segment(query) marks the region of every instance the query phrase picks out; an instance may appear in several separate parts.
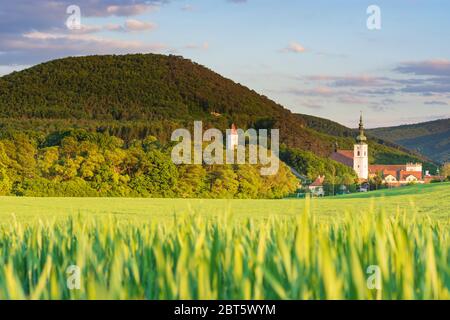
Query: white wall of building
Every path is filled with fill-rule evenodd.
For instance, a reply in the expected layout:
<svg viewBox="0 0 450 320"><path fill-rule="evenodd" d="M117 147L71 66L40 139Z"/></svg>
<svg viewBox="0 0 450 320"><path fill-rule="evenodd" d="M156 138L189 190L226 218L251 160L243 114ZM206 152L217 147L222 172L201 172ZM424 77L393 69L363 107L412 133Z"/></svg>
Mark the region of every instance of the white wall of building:
<svg viewBox="0 0 450 320"><path fill-rule="evenodd" d="M406 171L422 172L422 164L420 163L407 163L406 166Z"/></svg>
<svg viewBox="0 0 450 320"><path fill-rule="evenodd" d="M354 152L353 167L355 171L360 179L368 179L369 173L368 151L368 145L365 143L359 143L354 145Z"/></svg>

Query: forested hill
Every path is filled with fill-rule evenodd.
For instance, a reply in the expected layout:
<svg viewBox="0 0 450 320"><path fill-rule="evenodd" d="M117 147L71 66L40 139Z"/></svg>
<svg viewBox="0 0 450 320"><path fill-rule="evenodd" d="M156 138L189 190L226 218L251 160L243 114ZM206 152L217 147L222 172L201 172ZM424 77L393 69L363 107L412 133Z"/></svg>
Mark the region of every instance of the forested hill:
<svg viewBox="0 0 450 320"><path fill-rule="evenodd" d="M99 56L61 59L42 64L21 72L17 72L3 77L0 82L0 112L4 117L49 118L65 118L108 120L155 120L166 119L191 120L203 118L212 112L223 113L230 117L238 117L240 121L253 121L262 117L281 117L287 111L268 99L205 68L181 57L149 54L147 55Z"/></svg>
<svg viewBox="0 0 450 320"><path fill-rule="evenodd" d="M419 152L438 162L446 162L450 161L450 118L433 121L401 126L380 128L373 129L369 131L372 135L376 136L382 139L389 140L401 145L409 149L418 151Z"/></svg>
<svg viewBox="0 0 450 320"><path fill-rule="evenodd" d="M320 128L317 124L325 120L317 118L315 125L303 117L294 114L271 100L204 67L182 57L151 54L137 54L118 56L92 56L60 59L38 65L0 78L0 127L4 130L61 131L73 127L105 132L118 136L126 141L151 135L167 142L173 129L181 126L191 126L194 120L203 120L206 126L214 126L223 130L233 122L243 128L280 128L281 141L289 147L312 152L320 157L329 157L337 140L341 148L351 148L354 140L350 129L345 135L337 135L325 125ZM421 158L417 155L382 141L372 140L371 161L392 163Z"/></svg>

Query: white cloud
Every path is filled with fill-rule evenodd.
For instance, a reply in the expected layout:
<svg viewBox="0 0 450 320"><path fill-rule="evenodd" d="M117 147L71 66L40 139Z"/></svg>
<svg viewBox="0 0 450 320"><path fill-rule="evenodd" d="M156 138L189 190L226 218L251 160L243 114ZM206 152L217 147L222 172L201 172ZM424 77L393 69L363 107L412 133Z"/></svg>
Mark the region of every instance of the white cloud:
<svg viewBox="0 0 450 320"><path fill-rule="evenodd" d="M140 23L133 20L128 22L128 29L125 20L144 13L157 10L171 0L78 0L74 2L70 0L40 0L38 5L32 5L30 0L16 0L12 1L0 0L0 48L4 53L0 55L0 65L21 64L27 65L71 55L120 53L139 52L140 47L145 52L150 52L161 49L162 45L143 42L116 40L112 37L86 37L89 35L93 36L102 31L132 32L150 30L155 29L155 24L147 22ZM70 4L77 4L81 9L81 19L82 25L80 30L68 30L64 25L68 17L66 10ZM97 17L98 21L111 16L126 17L119 25L107 24L110 20L97 25L87 25L90 17Z"/></svg>
<svg viewBox="0 0 450 320"><path fill-rule="evenodd" d="M102 28L105 30L115 32L138 32L154 30L157 26L157 25L151 22L145 22L134 19L129 19L125 21L124 25L116 24L107 24Z"/></svg>
<svg viewBox="0 0 450 320"><path fill-rule="evenodd" d="M91 25L84 25L82 24L80 29L79 30L75 29L76 30L71 30L71 32L76 33L85 33L83 34L90 33L94 33L98 32L102 30L102 28L101 26Z"/></svg>
<svg viewBox="0 0 450 320"><path fill-rule="evenodd" d="M282 50L284 52L298 53L302 53L305 52L306 49L299 43L297 42L291 42L287 47Z"/></svg>
<svg viewBox="0 0 450 320"><path fill-rule="evenodd" d="M156 24L149 22L145 22L134 19L129 19L125 21L125 27L126 31L132 32L135 31L143 31L152 30L156 28Z"/></svg>
<svg viewBox="0 0 450 320"><path fill-rule="evenodd" d="M120 16L132 16L142 14L148 11L152 11L158 9L157 5L153 4L132 4L130 5L111 5L106 8L106 12L111 15Z"/></svg>
<svg viewBox="0 0 450 320"><path fill-rule="evenodd" d="M11 41L8 44L9 48L13 50L24 50L22 49L34 50L38 49L53 50L58 49L66 51L73 51L79 53L107 53L116 50L119 52L136 52L140 51L147 52L160 51L167 48L165 45L156 43L157 44L150 44L139 41L132 41L112 39L97 36L88 34L77 34L51 33L32 31L23 35L24 39Z"/></svg>

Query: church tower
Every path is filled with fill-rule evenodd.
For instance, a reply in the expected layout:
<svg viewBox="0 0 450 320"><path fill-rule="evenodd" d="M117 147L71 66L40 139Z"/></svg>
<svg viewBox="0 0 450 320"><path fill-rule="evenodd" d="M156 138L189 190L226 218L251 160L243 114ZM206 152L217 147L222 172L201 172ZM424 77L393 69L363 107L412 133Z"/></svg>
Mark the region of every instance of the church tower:
<svg viewBox="0 0 450 320"><path fill-rule="evenodd" d="M362 113L361 112L359 127L359 134L356 139L357 142L354 146L354 156L353 167L358 176L358 178L367 180L369 175L368 168L368 150L367 139L364 134L364 129L362 117Z"/></svg>

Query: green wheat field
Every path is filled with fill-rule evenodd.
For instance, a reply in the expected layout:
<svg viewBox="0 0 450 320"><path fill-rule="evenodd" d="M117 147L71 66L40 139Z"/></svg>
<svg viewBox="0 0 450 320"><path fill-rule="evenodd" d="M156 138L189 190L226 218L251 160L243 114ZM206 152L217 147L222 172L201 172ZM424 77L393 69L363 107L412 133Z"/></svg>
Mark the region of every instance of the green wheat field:
<svg viewBox="0 0 450 320"><path fill-rule="evenodd" d="M132 199L114 198L32 198L0 197L0 299L450 299L450 183L443 183L320 199L257 200ZM71 290L67 284L71 264L80 268L80 288ZM380 272L380 289L368 286L369 270L375 266Z"/></svg>

